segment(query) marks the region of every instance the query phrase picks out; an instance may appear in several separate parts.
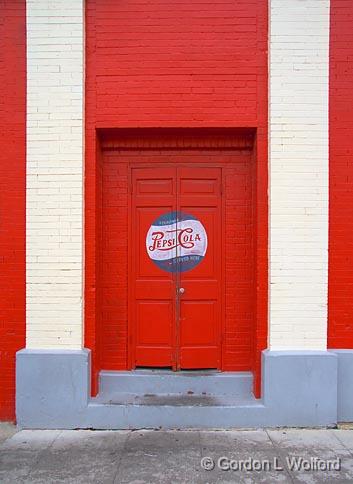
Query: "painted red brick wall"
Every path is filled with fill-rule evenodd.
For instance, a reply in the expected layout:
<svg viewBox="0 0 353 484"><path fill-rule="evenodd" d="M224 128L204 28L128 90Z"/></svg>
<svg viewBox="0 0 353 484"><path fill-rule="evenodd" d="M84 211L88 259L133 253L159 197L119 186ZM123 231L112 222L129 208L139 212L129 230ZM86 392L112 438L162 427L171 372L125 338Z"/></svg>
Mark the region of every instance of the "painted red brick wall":
<svg viewBox="0 0 353 484"><path fill-rule="evenodd" d="M331 0L330 51L330 117L329 121L330 131L330 190L329 235L329 317L328 344L329 348L353 348L353 305L352 301L353 287L353 175L353 27L353 2L349 0Z"/></svg>
<svg viewBox="0 0 353 484"><path fill-rule="evenodd" d="M113 0L87 0L87 93L91 96L87 101L87 120L99 127L123 126L127 127L226 126L256 126L265 107L258 105L258 91L263 88L261 75L265 73L267 33L266 28L267 0L238 0L231 2L224 0L209 3L202 0L187 2L180 0L142 2L135 0L120 2Z"/></svg>
<svg viewBox="0 0 353 484"><path fill-rule="evenodd" d="M226 371L248 371L253 369L253 343L255 324L254 318L256 311L254 282L255 283L254 265L255 259L253 249L255 232L254 227L254 213L253 170L251 153L247 153L236 156L218 157L224 159L230 163L224 168L225 229L225 329L223 337L223 360L222 369Z"/></svg>
<svg viewBox="0 0 353 484"><path fill-rule="evenodd" d="M155 127L253 127L257 129L256 157L259 186L254 188L259 209L256 216L258 266L254 271L257 281L257 291L254 297L256 308L256 334L260 336L253 344L257 355L253 362L259 375L261 349L266 346L267 326L267 69L267 0L236 0L232 2L224 0L208 3L203 0L188 2L182 0L141 2L137 0L118 2L114 0L87 0L86 5L86 236L86 296L85 324L86 346L93 349L94 373L97 368L102 343L96 309L101 282L95 257L99 235L95 217L99 210L99 171L96 156L97 145L96 129L119 127L145 128ZM123 360L123 355L114 359L114 365L119 366ZM259 394L260 382L256 379L256 393ZM93 394L97 387L93 377Z"/></svg>
<svg viewBox="0 0 353 484"><path fill-rule="evenodd" d="M132 158L125 152L107 151L103 160L103 170L102 227L102 269L101 273L102 295L101 355L101 369L118 370L126 369L128 364L128 323L128 209L129 200L128 187L128 162Z"/></svg>
<svg viewBox="0 0 353 484"><path fill-rule="evenodd" d="M0 420L15 420L15 352L25 346L25 77L25 0L0 0L0 167Z"/></svg>

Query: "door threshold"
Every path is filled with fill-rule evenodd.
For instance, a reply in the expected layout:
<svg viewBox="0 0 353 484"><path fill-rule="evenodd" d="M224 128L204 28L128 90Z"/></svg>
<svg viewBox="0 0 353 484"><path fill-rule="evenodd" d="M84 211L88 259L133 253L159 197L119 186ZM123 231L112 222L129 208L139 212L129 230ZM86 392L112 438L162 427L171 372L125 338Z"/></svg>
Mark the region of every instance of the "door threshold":
<svg viewBox="0 0 353 484"><path fill-rule="evenodd" d="M221 370L216 369L212 368L208 369L209 368L203 369L184 369L176 371L172 370L172 368L167 367L163 368L149 367L137 367L129 372L131 373L152 374L159 374L166 375L164 374L179 375L189 375L191 376L215 374L221 373Z"/></svg>

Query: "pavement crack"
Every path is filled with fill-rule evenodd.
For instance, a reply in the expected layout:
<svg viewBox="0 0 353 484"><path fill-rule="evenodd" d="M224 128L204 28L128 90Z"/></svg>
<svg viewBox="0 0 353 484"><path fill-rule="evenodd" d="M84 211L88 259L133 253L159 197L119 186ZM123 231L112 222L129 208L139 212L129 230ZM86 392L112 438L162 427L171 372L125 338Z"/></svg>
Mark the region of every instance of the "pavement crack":
<svg viewBox="0 0 353 484"><path fill-rule="evenodd" d="M48 446L44 448L39 452L37 457L33 465L25 477L25 479L31 477L32 472L37 469L38 465L42 458L44 454L48 452L52 447L53 445L62 433L63 432L61 429L49 444Z"/></svg>
<svg viewBox="0 0 353 484"><path fill-rule="evenodd" d="M335 431L331 431L331 434L333 434L335 438L349 453L353 458L353 451L345 445L345 444L339 437L336 433Z"/></svg>
<svg viewBox="0 0 353 484"><path fill-rule="evenodd" d="M271 442L274 449L278 452L280 460L282 464L283 468L290 480L293 484L295 483L294 477L291 473L286 464L286 460L284 454L281 449L271 437L267 429L264 429L268 437Z"/></svg>
<svg viewBox="0 0 353 484"><path fill-rule="evenodd" d="M126 446L132 434L132 431L130 431L126 437L124 441L124 443L121 450L120 457L118 461L117 467L112 483L114 484L118 484L119 482L119 480L117 480L121 465L124 453L125 453Z"/></svg>

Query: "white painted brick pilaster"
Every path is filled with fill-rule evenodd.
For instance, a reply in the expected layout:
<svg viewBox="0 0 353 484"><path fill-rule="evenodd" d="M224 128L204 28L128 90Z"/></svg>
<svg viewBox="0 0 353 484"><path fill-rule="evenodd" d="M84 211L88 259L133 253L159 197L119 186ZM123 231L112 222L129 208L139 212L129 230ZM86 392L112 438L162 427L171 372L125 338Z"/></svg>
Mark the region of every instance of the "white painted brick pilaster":
<svg viewBox="0 0 353 484"><path fill-rule="evenodd" d="M270 0L269 78L270 84L269 113L270 146L269 151L270 173L270 304L269 345L271 349L327 349L327 283L328 261L328 98L329 0Z"/></svg>
<svg viewBox="0 0 353 484"><path fill-rule="evenodd" d="M76 349L82 347L83 321L82 313L83 277L82 251L83 219L83 137L84 47L84 0L27 0L27 239L26 243L27 257L27 292L26 296L27 312L27 348L59 348Z"/></svg>

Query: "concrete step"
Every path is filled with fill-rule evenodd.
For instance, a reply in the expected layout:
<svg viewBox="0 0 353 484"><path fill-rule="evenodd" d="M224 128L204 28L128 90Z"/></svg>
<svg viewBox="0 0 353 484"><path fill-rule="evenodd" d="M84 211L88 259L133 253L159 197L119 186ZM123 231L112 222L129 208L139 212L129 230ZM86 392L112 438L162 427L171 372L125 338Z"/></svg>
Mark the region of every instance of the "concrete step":
<svg viewBox="0 0 353 484"><path fill-rule="evenodd" d="M112 396L120 394L133 394L142 396L147 395L174 394L190 395L225 396L245 398L252 396L253 377L251 372L231 372L203 371L187 371L175 372L167 370L136 370L134 371L101 371L99 381L99 395L107 400L111 399Z"/></svg>
<svg viewBox="0 0 353 484"><path fill-rule="evenodd" d="M110 400L106 400L101 396L90 400L87 409L86 424L87 428L106 429L141 429L145 428L156 429L227 428L241 428L261 426L266 419L266 409L262 402L251 396L246 398L223 396L167 394L151 395L117 394Z"/></svg>
<svg viewBox="0 0 353 484"><path fill-rule="evenodd" d="M180 429L203 428L213 429L257 427L263 425L266 420L267 410L261 400L256 400L252 395L245 398L225 396L212 396L171 394L149 395L120 394L113 396L111 400L106 400L101 396L91 399L88 404L86 418L86 427L98 429L141 429L145 428L158 429Z"/></svg>
<svg viewBox="0 0 353 484"><path fill-rule="evenodd" d="M111 405L137 405L160 406L230 406L246 404L256 404L257 400L252 396L237 396L202 394L187 393L187 394L178 393L162 394L142 394L120 393L111 393L107 394L101 393L96 397L92 398L90 402L95 403Z"/></svg>
<svg viewBox="0 0 353 484"><path fill-rule="evenodd" d="M129 372L125 371L120 372L102 371L100 375L100 390L98 396L89 400L87 411L87 426L94 428L108 428L117 429L140 428L226 428L253 426L259 424L263 421L265 409L263 403L254 397L252 391L253 376L250 372L189 371L175 372L164 370L137 370Z"/></svg>

